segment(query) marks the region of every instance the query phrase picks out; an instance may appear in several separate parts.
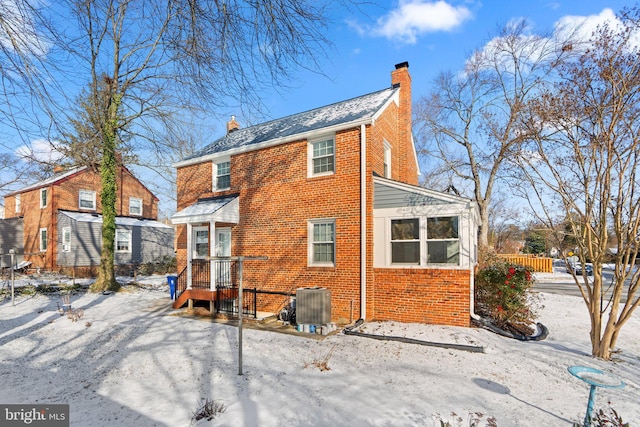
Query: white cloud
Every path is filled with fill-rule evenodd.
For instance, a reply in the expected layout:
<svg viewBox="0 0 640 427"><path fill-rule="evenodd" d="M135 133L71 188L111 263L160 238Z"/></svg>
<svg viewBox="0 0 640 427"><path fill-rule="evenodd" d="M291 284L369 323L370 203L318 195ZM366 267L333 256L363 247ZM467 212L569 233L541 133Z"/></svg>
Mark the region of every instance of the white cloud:
<svg viewBox="0 0 640 427"><path fill-rule="evenodd" d="M598 15L582 16L574 16L570 15L562 17L554 26L554 36L561 40L570 37L574 38L580 42L585 42L590 39L597 27L602 25L608 23L612 29L622 29L622 24L616 16L613 10L609 8L605 8Z"/></svg>
<svg viewBox="0 0 640 427"><path fill-rule="evenodd" d="M455 7L442 0L437 1L413 0L401 0L397 8L377 20L375 27L369 30L358 27L352 23L361 33L367 33L401 41L408 44L415 44L418 36L430 32L449 31L459 26L465 21L472 17L471 11L463 6Z"/></svg>
<svg viewBox="0 0 640 427"><path fill-rule="evenodd" d="M39 56L44 55L49 49L48 43L36 29L32 7L37 8L42 6L40 2L36 0L30 4L22 1L10 0L0 0L0 15L2 18L2 27L0 30L0 45L8 51L20 50L24 54L29 54Z"/></svg>
<svg viewBox="0 0 640 427"><path fill-rule="evenodd" d="M49 163L53 163L59 160L63 157L63 154L56 150L55 146L48 141L40 139L34 140L28 145L24 145L16 149L16 155L25 160L32 160Z"/></svg>

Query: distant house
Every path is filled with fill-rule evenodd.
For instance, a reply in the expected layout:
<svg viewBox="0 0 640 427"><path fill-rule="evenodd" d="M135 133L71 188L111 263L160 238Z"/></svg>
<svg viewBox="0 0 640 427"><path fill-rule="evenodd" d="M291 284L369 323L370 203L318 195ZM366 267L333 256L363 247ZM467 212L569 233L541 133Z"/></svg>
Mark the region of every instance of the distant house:
<svg viewBox="0 0 640 427"><path fill-rule="evenodd" d="M317 287L331 292L331 320L342 324L359 318L469 326L473 292L473 270L476 263L477 205L471 200L418 187L418 163L412 135L411 108L411 80L407 63L401 63L391 74L391 85L376 92L247 128L240 128L234 118L228 125L228 133L199 152L174 164L177 169L177 213L171 218L176 227L179 295L173 307L198 300L216 300L216 288L234 278L218 267L219 257L236 256L267 256L267 260L249 262L244 270L244 284L265 294L256 303L258 311L275 311L282 307L271 294L296 294L296 289Z"/></svg>
<svg viewBox="0 0 640 427"><path fill-rule="evenodd" d="M67 270L74 268L89 270L100 264L102 208L100 194L102 187L99 173L88 167L79 167L56 173L52 177L5 195L5 229L13 230L13 239L9 240L4 232L0 236L0 247L15 246L16 251L33 268L48 270ZM117 174L116 227L116 264L131 264L150 261L163 256L174 254L173 227L157 222L158 200L125 166L120 166Z"/></svg>

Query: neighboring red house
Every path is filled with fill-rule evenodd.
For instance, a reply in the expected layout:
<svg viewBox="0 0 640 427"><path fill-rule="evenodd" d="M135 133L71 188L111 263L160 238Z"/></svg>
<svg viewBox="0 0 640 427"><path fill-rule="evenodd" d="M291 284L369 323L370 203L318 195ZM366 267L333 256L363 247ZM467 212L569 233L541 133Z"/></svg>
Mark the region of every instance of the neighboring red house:
<svg viewBox="0 0 640 427"><path fill-rule="evenodd" d="M30 267L48 270L59 270L65 267L91 267L99 264L101 241L101 215L102 207L100 195L102 189L100 173L88 167L78 167L70 170L60 171L50 178L5 195L5 219L21 219L23 231L23 247L17 249L24 253L24 262L31 262ZM151 252L154 257L173 253L173 242L165 243L165 234L173 239L173 228L157 222L158 200L126 167L120 166L117 174L116 229L116 262L123 263L142 262L141 252ZM163 235L161 239L154 238L153 248L147 242L145 247L138 241L149 240L142 228L153 231L156 236L159 230ZM159 243L163 248L155 248Z"/></svg>
<svg viewBox="0 0 640 427"><path fill-rule="evenodd" d="M214 300L216 285L230 275L214 269L214 256L267 256L267 261L248 261L244 270L244 286L265 292L257 301L259 311L278 311L286 298L268 298L269 293L295 293L298 288L320 287L330 290L331 322L346 323L360 318L469 326L472 300L473 268L476 260L477 207L471 200L417 187L419 170L412 134L411 106L411 81L407 63L397 64L391 76L392 85L383 90L247 128L240 128L232 117L227 135L215 141L196 154L177 163L177 212L172 218L177 234L178 290L182 293L174 304L174 308L193 300Z"/></svg>

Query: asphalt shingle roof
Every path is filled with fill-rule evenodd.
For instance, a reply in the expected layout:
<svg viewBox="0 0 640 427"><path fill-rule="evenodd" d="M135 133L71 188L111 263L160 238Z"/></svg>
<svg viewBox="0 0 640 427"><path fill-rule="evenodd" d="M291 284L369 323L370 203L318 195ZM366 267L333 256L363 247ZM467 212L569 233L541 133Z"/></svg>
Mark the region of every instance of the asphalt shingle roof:
<svg viewBox="0 0 640 427"><path fill-rule="evenodd" d="M292 137L292 136L373 117L400 89L391 87L386 89L340 102L249 127L236 130L220 138L208 145L198 152L182 160L190 160L234 149L238 149L265 142Z"/></svg>

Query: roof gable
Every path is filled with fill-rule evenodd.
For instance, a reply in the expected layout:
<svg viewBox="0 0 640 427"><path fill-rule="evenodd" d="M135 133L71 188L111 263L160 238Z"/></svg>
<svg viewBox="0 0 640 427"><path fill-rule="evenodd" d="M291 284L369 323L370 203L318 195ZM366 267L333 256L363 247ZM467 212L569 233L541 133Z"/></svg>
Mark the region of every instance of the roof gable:
<svg viewBox="0 0 640 427"><path fill-rule="evenodd" d="M56 184L78 173L85 171L88 168L85 166L81 166L59 173L55 174L50 177L25 187L12 192L6 195L7 196L26 192Z"/></svg>
<svg viewBox="0 0 640 427"><path fill-rule="evenodd" d="M389 208L412 207L432 205L461 204L473 204L472 200L462 197L400 182L380 177L374 177L374 208Z"/></svg>
<svg viewBox="0 0 640 427"><path fill-rule="evenodd" d="M198 152L184 159L176 165L193 160L233 150L249 150L260 144L272 142L277 143L291 141L297 137L301 139L306 134L332 128L365 120L372 120L399 94L399 88L392 87L383 90L293 115L245 128L241 128L233 131L211 143Z"/></svg>

